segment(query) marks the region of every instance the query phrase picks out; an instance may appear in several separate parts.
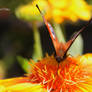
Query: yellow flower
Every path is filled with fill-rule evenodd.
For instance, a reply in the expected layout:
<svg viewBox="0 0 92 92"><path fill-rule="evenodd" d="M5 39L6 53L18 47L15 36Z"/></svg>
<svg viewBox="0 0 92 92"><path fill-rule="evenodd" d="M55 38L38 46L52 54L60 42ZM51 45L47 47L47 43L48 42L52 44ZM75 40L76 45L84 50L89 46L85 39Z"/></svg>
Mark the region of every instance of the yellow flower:
<svg viewBox="0 0 92 92"><path fill-rule="evenodd" d="M28 77L23 77L10 79L0 80L0 92L91 92L92 90L92 54L84 54L86 55L76 57L76 58L68 56L67 57L67 58L62 61L61 62L60 64L57 62L54 56L48 56L39 61L40 62L34 63L34 62L30 64L32 68L31 73L26 76Z"/></svg>
<svg viewBox="0 0 92 92"><path fill-rule="evenodd" d="M53 18L56 22L60 23L65 20L69 20L76 21L79 19L85 20L89 20L91 17L91 6L90 6L83 0L69 0L71 1L67 0L60 0L56 1L58 0L55 0L51 1L53 0L48 0L49 6L49 11L48 11L46 16L48 17L46 18ZM49 16L50 15L52 16Z"/></svg>
<svg viewBox="0 0 92 92"><path fill-rule="evenodd" d="M0 92L48 92L41 86L43 85L38 84L34 84L30 83L30 79L29 78L21 77L19 78L15 78L3 80L0 80Z"/></svg>
<svg viewBox="0 0 92 92"><path fill-rule="evenodd" d="M16 9L16 13L17 17L24 19L28 21L37 21L38 19L38 21L42 20L42 18L39 12L36 7L36 4L40 4L39 5L41 9L42 10L47 9L43 7L47 7L47 3L46 0L37 0L33 2L30 2L29 4L22 6L21 6Z"/></svg>
<svg viewBox="0 0 92 92"><path fill-rule="evenodd" d="M40 18L39 21L40 19L41 21L41 17L39 17L39 12L37 10L35 6L37 3L42 11L44 11L42 10L46 11L45 17L47 17L45 18L49 20L53 19L55 22L60 23L61 23L65 20L77 21L79 19L85 20L89 20L91 17L91 9L92 7L89 5L83 0L69 0L71 1L67 0L57 0L59 1L55 0L34 0L33 2L27 5L22 6L17 9L16 11L16 15L21 18L23 18L29 20L35 19L36 20L39 18ZM36 17L33 17L34 16ZM38 15L38 18L37 17Z"/></svg>

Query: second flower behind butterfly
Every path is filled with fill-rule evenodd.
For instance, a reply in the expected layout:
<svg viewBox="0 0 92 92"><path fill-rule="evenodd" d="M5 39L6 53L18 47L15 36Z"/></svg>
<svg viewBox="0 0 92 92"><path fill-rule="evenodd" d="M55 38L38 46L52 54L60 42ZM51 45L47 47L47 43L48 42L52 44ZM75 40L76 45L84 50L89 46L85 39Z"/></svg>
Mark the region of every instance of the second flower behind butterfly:
<svg viewBox="0 0 92 92"><path fill-rule="evenodd" d="M76 21L79 19L85 20L89 20L91 18L91 14L92 6L88 5L84 0L69 0L71 1L67 0L57 0L59 1L55 0L33 0L35 1L28 3L30 4L24 5L16 9L16 13L18 17L26 20L41 20L41 17L40 17L38 12L36 8L35 7L36 4L38 4L43 12L45 9L46 15L45 13L45 18L49 20L53 20L58 23L61 23L65 20L70 20L75 22Z"/></svg>

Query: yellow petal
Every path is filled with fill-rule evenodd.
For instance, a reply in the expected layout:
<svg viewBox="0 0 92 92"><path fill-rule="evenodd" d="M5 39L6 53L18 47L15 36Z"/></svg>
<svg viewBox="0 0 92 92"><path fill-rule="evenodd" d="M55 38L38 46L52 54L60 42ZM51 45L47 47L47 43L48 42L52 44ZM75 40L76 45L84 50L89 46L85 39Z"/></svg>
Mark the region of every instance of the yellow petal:
<svg viewBox="0 0 92 92"><path fill-rule="evenodd" d="M6 92L8 91L13 92L45 92L47 91L43 88L42 87L40 84L36 84L26 83L21 83L23 84L19 84L12 86L6 88Z"/></svg>
<svg viewBox="0 0 92 92"><path fill-rule="evenodd" d="M0 80L0 92L47 92L43 87L41 84L33 84L31 83L29 78L27 77L18 77L20 78L16 78L8 79Z"/></svg>
<svg viewBox="0 0 92 92"><path fill-rule="evenodd" d="M0 92L48 92L43 88L42 87L40 84L36 84L26 83L20 83L22 84L18 84L11 86L8 87L0 86Z"/></svg>
<svg viewBox="0 0 92 92"><path fill-rule="evenodd" d="M19 83L23 83L28 82L28 78L24 77L17 77L19 78L14 78L8 79L0 80L0 87L2 85L6 87L14 85Z"/></svg>
<svg viewBox="0 0 92 92"><path fill-rule="evenodd" d="M37 8L36 9L36 5L37 3L42 11L43 11L47 8L47 4L46 0L36 0L34 1L29 3L29 4L21 6L16 9L16 16L19 18L24 19L28 21L41 21L42 19L42 18Z"/></svg>

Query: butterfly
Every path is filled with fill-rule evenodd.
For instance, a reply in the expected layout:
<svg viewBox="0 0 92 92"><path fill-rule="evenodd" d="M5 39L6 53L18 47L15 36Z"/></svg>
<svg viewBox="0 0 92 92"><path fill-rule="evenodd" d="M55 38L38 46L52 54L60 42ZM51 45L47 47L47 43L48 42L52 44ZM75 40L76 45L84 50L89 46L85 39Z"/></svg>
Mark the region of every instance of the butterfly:
<svg viewBox="0 0 92 92"><path fill-rule="evenodd" d="M36 6L41 14L45 23L47 27L53 43L56 53L56 55L54 56L47 56L43 58L37 62L35 63L32 59L30 65L32 69L31 68L31 73L28 74L24 77L13 78L11 79L0 80L0 92L35 92L91 92L92 90L92 54L88 54L76 57L71 57L67 55L67 51L68 51L72 44L81 32L84 31L89 24L90 22L91 24L92 19L90 19L88 23L74 35L74 37L69 40L69 41L65 43L59 42L52 27L47 21L43 15L41 11L38 6L37 4Z"/></svg>
<svg viewBox="0 0 92 92"><path fill-rule="evenodd" d="M49 32L51 38L56 52L56 56L55 57L58 62L62 61L63 59L67 57L67 52L77 37L78 37L81 32L85 30L90 23L91 23L92 19L90 19L88 23L74 35L69 41L65 43L59 42L52 27L48 21L47 23L47 21L43 15L38 5L35 6L38 8L38 9L43 18L43 20Z"/></svg>

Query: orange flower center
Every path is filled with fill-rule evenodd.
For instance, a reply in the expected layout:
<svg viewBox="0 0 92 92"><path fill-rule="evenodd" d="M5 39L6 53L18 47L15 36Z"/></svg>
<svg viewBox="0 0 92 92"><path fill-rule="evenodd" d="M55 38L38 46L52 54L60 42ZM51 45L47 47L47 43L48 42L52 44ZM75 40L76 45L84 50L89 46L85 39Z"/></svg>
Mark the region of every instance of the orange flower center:
<svg viewBox="0 0 92 92"><path fill-rule="evenodd" d="M33 83L39 83L43 85L44 85L45 88L51 92L66 92L66 91L70 92L75 89L76 91L77 87L76 85L78 85L80 83L85 83L85 81L88 77L88 75L86 71L87 70L83 70L81 65L79 65L75 62L78 61L73 58L69 57L66 58L66 59L59 64L57 62L55 59L56 58L46 58L35 64L32 71L32 74L30 74L30 79L32 80L29 80Z"/></svg>

